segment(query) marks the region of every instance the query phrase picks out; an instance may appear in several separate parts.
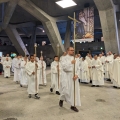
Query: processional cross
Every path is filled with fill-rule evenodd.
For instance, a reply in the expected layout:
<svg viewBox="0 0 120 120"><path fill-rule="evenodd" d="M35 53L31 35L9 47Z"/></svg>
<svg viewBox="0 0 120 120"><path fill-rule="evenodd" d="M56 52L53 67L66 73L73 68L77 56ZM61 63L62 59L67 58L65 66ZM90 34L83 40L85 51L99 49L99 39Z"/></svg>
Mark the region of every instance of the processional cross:
<svg viewBox="0 0 120 120"><path fill-rule="evenodd" d="M74 36L73 34L74 38L74 61L75 59L75 47L76 49L75 42L75 38L76 40L75 35L76 37L75 31L76 27L76 23L80 23L75 17L75 11L74 14L74 18L73 18L69 16L67 17L70 19L74 22ZM74 107L75 105L75 80L74 82ZM75 75L75 63L74 65L74 77Z"/></svg>

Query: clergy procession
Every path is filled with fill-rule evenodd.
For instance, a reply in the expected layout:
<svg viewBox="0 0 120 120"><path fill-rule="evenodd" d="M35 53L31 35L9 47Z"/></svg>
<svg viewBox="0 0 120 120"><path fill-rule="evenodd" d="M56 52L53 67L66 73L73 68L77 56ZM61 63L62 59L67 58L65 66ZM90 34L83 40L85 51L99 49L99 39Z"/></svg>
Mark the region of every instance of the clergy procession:
<svg viewBox="0 0 120 120"><path fill-rule="evenodd" d="M56 94L56 95L60 95L59 98L59 106L63 108L63 102L66 102L70 104L72 110L76 112L80 111L75 107L80 106L81 106L80 93L80 84L91 84L91 87L100 87L104 86L104 84L105 80L111 83L112 83L113 88L118 89L120 88L120 56L116 54L114 54L110 51L105 55L103 52L98 55L93 56L89 53L87 53L86 57L82 57L79 53L74 56L74 49L73 47L69 47L66 52L65 51L61 57L57 56L54 57L54 61L51 64L51 83L50 90L47 90L54 94L54 90ZM5 75L3 76L7 79L14 73L13 81L20 85L21 89L23 87L27 88L28 96L28 98L31 98L40 99L39 92L40 94L40 90L39 90L41 85L45 87L47 85L46 72L46 63L44 60L42 50L41 52L41 56L39 59L35 54L30 56L26 55L24 57L20 55L16 55L13 59L7 54L6 57L1 57L0 60L0 73Z"/></svg>

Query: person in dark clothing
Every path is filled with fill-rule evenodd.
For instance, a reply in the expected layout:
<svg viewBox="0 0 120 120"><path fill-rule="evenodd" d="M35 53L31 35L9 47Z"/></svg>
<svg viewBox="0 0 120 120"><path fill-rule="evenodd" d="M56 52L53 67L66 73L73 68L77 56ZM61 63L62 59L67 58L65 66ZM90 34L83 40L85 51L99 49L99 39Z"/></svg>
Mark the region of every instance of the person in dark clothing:
<svg viewBox="0 0 120 120"><path fill-rule="evenodd" d="M2 74L3 70L3 66L1 62L1 56L0 59L0 76Z"/></svg>

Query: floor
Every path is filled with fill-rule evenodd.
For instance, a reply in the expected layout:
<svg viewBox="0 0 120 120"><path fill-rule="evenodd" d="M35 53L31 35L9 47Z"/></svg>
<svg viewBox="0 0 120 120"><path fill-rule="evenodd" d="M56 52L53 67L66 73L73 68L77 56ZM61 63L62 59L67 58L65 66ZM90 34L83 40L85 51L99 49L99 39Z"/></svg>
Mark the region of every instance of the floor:
<svg viewBox="0 0 120 120"><path fill-rule="evenodd" d="M109 82L105 82L105 86L97 88L92 88L91 85L80 84L81 100L82 106L78 107L79 111L80 112L76 113L70 110L70 106L66 103L64 103L64 107L60 108L58 104L59 100L59 96L54 93L50 93L49 91L50 85L50 70L47 70L47 77L48 83L46 87L44 86L40 86L39 92L40 100L37 100L33 98L28 98L27 92L27 88L22 88L17 84L13 82L13 76L10 77L12 78L7 79L2 76L0 76L0 120L120 120L120 89L115 89L113 88L111 83Z"/></svg>

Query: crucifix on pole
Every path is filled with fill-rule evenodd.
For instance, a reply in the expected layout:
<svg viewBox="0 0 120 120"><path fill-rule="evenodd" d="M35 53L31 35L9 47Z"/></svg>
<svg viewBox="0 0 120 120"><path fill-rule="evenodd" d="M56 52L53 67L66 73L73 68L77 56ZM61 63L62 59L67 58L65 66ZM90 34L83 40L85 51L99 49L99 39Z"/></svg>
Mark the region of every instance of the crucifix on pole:
<svg viewBox="0 0 120 120"><path fill-rule="evenodd" d="M76 37L75 36L76 36L75 31L76 27L76 23L80 23L77 19L76 21L75 15L75 11L74 14L74 18L73 18L69 16L67 17L70 19L74 22L74 35L73 34L74 38L74 61L75 59L75 47L76 49L75 45L75 41ZM74 83L74 107L75 105L75 96L76 98L75 93L75 80ZM75 63L74 65L74 77L75 75Z"/></svg>

